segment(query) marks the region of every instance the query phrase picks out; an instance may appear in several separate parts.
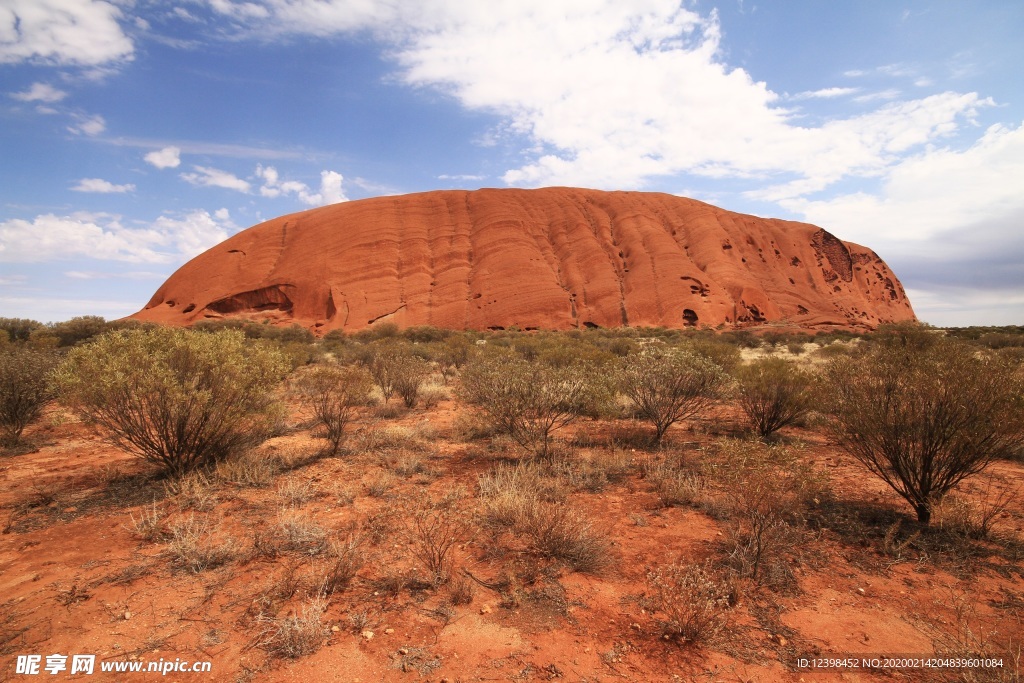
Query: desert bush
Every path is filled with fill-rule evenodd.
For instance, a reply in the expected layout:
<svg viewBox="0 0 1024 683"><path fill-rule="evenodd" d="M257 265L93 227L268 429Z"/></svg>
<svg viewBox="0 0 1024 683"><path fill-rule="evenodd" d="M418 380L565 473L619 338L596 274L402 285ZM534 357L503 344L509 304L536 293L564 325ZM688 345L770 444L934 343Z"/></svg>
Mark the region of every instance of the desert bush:
<svg viewBox="0 0 1024 683"><path fill-rule="evenodd" d="M473 352L473 345L465 335L452 335L442 341L435 350L434 355L439 370L445 383L449 382L455 375L469 360Z"/></svg>
<svg viewBox="0 0 1024 683"><path fill-rule="evenodd" d="M547 455L553 431L574 422L582 415L595 411L595 405L607 396L607 390L603 388L594 368L579 366L556 368L512 356L495 354L467 365L462 372L460 397L486 415L498 431L510 435L520 446L536 455L543 457Z"/></svg>
<svg viewBox="0 0 1024 683"><path fill-rule="evenodd" d="M428 505L419 505L409 510L406 519L406 534L411 544L413 554L426 570L430 581L435 587L448 582L452 574L452 551L460 543L464 542L469 537L469 527L465 516L455 509L449 508L438 508Z"/></svg>
<svg viewBox="0 0 1024 683"><path fill-rule="evenodd" d="M265 616L261 618L262 626L258 641L260 646L272 656L294 659L314 653L320 649L329 635L329 630L323 622L322 616L328 605L326 597L316 596L302 605L301 611L284 616L273 617Z"/></svg>
<svg viewBox="0 0 1024 683"><path fill-rule="evenodd" d="M527 508L527 514L515 530L530 537L532 549L540 554L564 563L574 571L597 575L612 564L611 545L607 534L594 526L593 522L581 512L571 507L541 503Z"/></svg>
<svg viewBox="0 0 1024 683"><path fill-rule="evenodd" d="M165 525L165 511L160 507L154 501L151 506L142 508L139 512L138 519L134 514L130 513L131 527L139 538L150 542L162 539L166 532Z"/></svg>
<svg viewBox="0 0 1024 683"><path fill-rule="evenodd" d="M327 440L330 445L330 454L337 454L345 437L346 429L355 416L356 408L367 403L371 386L371 381L367 373L359 368L343 368L331 365L320 365L301 375L295 382L295 388L303 403L313 412L314 418L323 430L321 436Z"/></svg>
<svg viewBox="0 0 1024 683"><path fill-rule="evenodd" d="M766 438L783 427L790 425L804 417L812 407L812 379L808 374L782 358L764 358L737 369L736 376L738 382L737 395L740 406L759 435Z"/></svg>
<svg viewBox="0 0 1024 683"><path fill-rule="evenodd" d="M78 316L66 321L55 323L48 326L48 330L58 338L58 345L62 347L71 346L98 336L108 329L108 325L103 317L97 316Z"/></svg>
<svg viewBox="0 0 1024 683"><path fill-rule="evenodd" d="M53 399L54 393L50 375L57 363L58 357L54 352L15 344L0 347L0 445L12 446L17 444L25 427L35 420L47 403Z"/></svg>
<svg viewBox="0 0 1024 683"><path fill-rule="evenodd" d="M855 359L835 359L825 368L822 396L831 418L829 428L833 437L867 469L884 481L913 507L921 524L928 525L934 504L961 481L984 470L994 459L1011 456L1024 434L1024 390L1021 379L997 359L979 358L970 347L959 341L942 339L929 332L912 331L904 338L895 333L875 341L869 351Z"/></svg>
<svg viewBox="0 0 1024 683"><path fill-rule="evenodd" d="M684 348L692 353L707 358L727 372L731 372L742 363L742 355L739 347L717 338L697 338L688 341Z"/></svg>
<svg viewBox="0 0 1024 683"><path fill-rule="evenodd" d="M44 328L43 323L29 319L12 318L0 317L0 331L6 332L10 342L25 342L29 340L31 333Z"/></svg>
<svg viewBox="0 0 1024 683"><path fill-rule="evenodd" d="M622 362L619 374L619 389L630 399L639 414L654 424L656 430L655 441L659 443L669 426L708 408L723 395L727 379L722 369L708 358L683 350L651 348L639 354L625 358Z"/></svg>
<svg viewBox="0 0 1024 683"><path fill-rule="evenodd" d="M418 357L409 355L395 358L392 370L394 377L394 385L396 393L402 398L404 405L408 408L414 408L419 400L421 388L431 374L431 368L428 362Z"/></svg>
<svg viewBox="0 0 1024 683"><path fill-rule="evenodd" d="M363 360L374 382L380 390L386 405L397 392L408 408L415 406L419 389L429 374L429 364L422 359L414 355L406 345L391 341L382 341L369 346L364 350Z"/></svg>
<svg viewBox="0 0 1024 683"><path fill-rule="evenodd" d="M506 529L525 537L528 549L536 554L565 563L575 571L587 573L599 573L611 564L610 543L606 533L599 529L581 512L556 501L564 501L565 489L558 479L544 477L537 465L522 465L515 467L498 467L489 475L481 476L479 482L480 494L483 500L483 521L493 529Z"/></svg>
<svg viewBox="0 0 1024 683"><path fill-rule="evenodd" d="M197 520L192 514L171 524L169 528L169 542L167 551L174 565L198 573L221 566L235 558L238 552L235 541L210 528L209 523L205 520Z"/></svg>
<svg viewBox="0 0 1024 683"><path fill-rule="evenodd" d="M661 622L666 636L676 639L683 643L708 644L716 640L728 624L729 592L728 586L717 578L710 565L692 565L672 564L656 569L648 574L648 585L651 591L650 600L654 612L663 615Z"/></svg>
<svg viewBox="0 0 1024 683"><path fill-rule="evenodd" d="M260 442L275 424L279 410L271 393L287 368L280 354L264 345L247 343L242 333L230 331L213 334L198 334L174 327L112 331L83 346L73 348L55 376L63 401L88 419L109 430L109 439L117 446L174 474L220 461Z"/></svg>
<svg viewBox="0 0 1024 683"><path fill-rule="evenodd" d="M258 488L267 487L281 471L284 465L281 459L255 450L251 450L227 458L217 464L214 474L217 480L245 487Z"/></svg>
<svg viewBox="0 0 1024 683"><path fill-rule="evenodd" d="M351 534L343 540L331 542L328 546L326 553L328 564L320 585L320 594L329 595L343 591L349 587L359 571L365 565L365 556L362 550L362 540L360 536L355 534Z"/></svg>

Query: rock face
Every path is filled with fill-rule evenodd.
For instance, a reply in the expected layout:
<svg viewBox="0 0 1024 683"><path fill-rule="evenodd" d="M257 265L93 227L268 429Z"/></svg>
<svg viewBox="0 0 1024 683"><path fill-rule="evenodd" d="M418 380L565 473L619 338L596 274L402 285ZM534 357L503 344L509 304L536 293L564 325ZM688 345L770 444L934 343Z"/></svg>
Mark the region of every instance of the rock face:
<svg viewBox="0 0 1024 683"><path fill-rule="evenodd" d="M299 324L319 333L337 329L356 331L387 320L404 327L559 329L624 326L739 326L775 322L810 328L829 325L872 329L881 323L916 319L901 284L881 259L869 249L842 241L815 225L736 214L695 200L664 194L551 188L442 191L353 201L280 217L247 229L193 259L171 276L134 319L181 325L232 316Z"/></svg>

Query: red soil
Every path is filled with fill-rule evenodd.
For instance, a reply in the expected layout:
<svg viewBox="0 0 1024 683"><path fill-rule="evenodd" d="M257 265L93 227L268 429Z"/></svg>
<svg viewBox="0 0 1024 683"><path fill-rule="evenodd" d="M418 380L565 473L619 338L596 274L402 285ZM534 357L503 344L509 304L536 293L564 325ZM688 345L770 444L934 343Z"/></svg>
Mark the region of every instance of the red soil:
<svg viewBox="0 0 1024 683"><path fill-rule="evenodd" d="M723 641L695 648L664 640L657 616L645 609L646 573L661 565L720 556L730 522L687 507L662 508L638 469L600 492L572 492L566 501L611 534L614 568L593 577L550 566L511 603L478 584L471 604L446 608L447 590L408 586L395 592L385 588L388 577L413 571L415 563L395 521L377 545L367 545L368 561L349 589L334 596L323 620L334 627L316 653L293 660L272 657L257 645L263 624L253 618L271 586L287 586L279 615L297 612L313 587L321 558L292 552L272 558L242 555L221 567L197 573L171 566L165 541L141 541L132 526L153 502L173 520L207 519L247 552L255 533L271 527L285 501L277 487L288 477L311 487L312 499L294 506L331 532L363 526L382 510L463 488L467 508L477 505L476 478L518 454L504 441L461 439L456 419L461 409L445 400L436 409L412 411L392 422L361 418L346 457L313 461L262 489L218 483L208 504L188 504L145 476L142 464L104 444L88 426L62 419L55 408L25 435L39 450L0 459L0 596L0 680L22 680L13 673L17 654L97 654L99 660L210 660L213 674L169 674L164 680L357 681L613 681L769 681L950 680L950 671L811 671L794 667L795 658L845 654L928 654L974 646L998 652L1010 637L1019 649L1024 602L1020 561L981 551L994 545L972 542L973 554L886 548L880 536L889 522L867 523L878 533L856 536L840 528L818 528L785 554L796 581L790 589L775 592L742 580ZM904 504L813 430L786 429L785 439L803 441L800 459L829 474L837 498L854 511L887 519L900 516L912 527ZM668 432L669 453L716 441L716 432L738 431L735 415L726 410L714 420L677 426ZM647 426L616 421L580 424L572 450L577 459L605 448L608 438ZM495 580L500 569L480 536L457 549L457 562L484 580ZM386 498L370 497L365 484L407 457L420 458L428 471L398 478ZM302 428L265 444L265 453L310 453L320 444ZM996 522L1003 538L1020 538L1024 509L1017 498ZM1000 462L994 469L1000 490L1024 483L1024 467ZM339 503L338 488L350 488L355 501ZM354 630L351 617L365 612L369 623ZM154 674L121 675L116 680L153 680ZM978 501L983 493L973 483L963 495ZM392 443L381 445L380 435L393 427ZM661 456L637 450L633 459ZM114 680L99 673L84 680Z"/></svg>

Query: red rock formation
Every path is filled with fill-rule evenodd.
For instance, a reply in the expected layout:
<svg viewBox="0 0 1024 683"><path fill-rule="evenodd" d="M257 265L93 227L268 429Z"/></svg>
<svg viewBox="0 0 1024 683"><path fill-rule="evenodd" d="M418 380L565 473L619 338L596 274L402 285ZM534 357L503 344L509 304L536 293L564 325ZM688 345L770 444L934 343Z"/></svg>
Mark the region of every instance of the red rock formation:
<svg viewBox="0 0 1024 683"><path fill-rule="evenodd" d="M301 324L318 332L363 329L378 322L458 328L566 329L587 326L710 326L781 322L803 327L831 325L874 329L879 323L916 319L902 287L885 263L870 249L841 241L815 225L732 213L698 201L664 194L550 188L431 192L342 203L277 218L245 230L186 263L161 286L136 319L184 325L211 318L239 317Z"/></svg>

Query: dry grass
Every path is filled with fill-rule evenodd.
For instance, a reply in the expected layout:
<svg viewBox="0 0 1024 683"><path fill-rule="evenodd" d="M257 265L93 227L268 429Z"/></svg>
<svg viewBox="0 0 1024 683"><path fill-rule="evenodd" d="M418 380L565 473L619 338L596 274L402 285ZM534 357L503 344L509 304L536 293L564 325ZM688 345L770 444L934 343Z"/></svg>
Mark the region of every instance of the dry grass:
<svg viewBox="0 0 1024 683"><path fill-rule="evenodd" d="M301 506L319 496L320 492L314 482L308 479L304 480L297 477L289 477L280 483L277 489L277 493L283 500L286 505L293 506Z"/></svg>
<svg viewBox="0 0 1024 683"><path fill-rule="evenodd" d="M281 552L295 552L308 555L318 555L328 547L328 533L323 527L314 521L304 512L290 508L282 508L278 513L277 522L264 542L268 545L264 552L269 550L271 555L275 555Z"/></svg>
<svg viewBox="0 0 1024 683"><path fill-rule="evenodd" d="M140 539L151 542L160 540L166 535L165 518L166 514L162 507L158 506L154 500L151 506L143 507L139 512L138 518L130 512L131 528Z"/></svg>
<svg viewBox="0 0 1024 683"><path fill-rule="evenodd" d="M283 617L262 618L262 628L259 645L273 657L294 659L314 653L322 647L329 634L329 630L323 622L323 614L327 607L327 600L322 596L317 596L304 603L298 613L289 614Z"/></svg>
<svg viewBox="0 0 1024 683"><path fill-rule="evenodd" d="M199 573L225 564L236 558L238 554L237 542L217 529L211 529L208 520L198 520L191 514L171 524L169 528L169 539L167 551L174 565L195 573Z"/></svg>
<svg viewBox="0 0 1024 683"><path fill-rule="evenodd" d="M530 464L513 467L499 466L489 475L480 477L478 483L483 504L483 521L496 532L506 529L525 538L529 549L537 554L565 563L574 570L586 573L599 573L611 565L610 544L607 534L597 529L585 515L569 506L551 501L565 502L564 485L543 476L538 465Z"/></svg>
<svg viewBox="0 0 1024 683"><path fill-rule="evenodd" d="M362 540L360 536L351 533L345 540L331 542L324 553L329 561L320 584L320 592L325 595L330 595L344 591L349 587L359 571L365 565L365 556L361 548Z"/></svg>
<svg viewBox="0 0 1024 683"><path fill-rule="evenodd" d="M180 509L184 510L207 511L216 506L220 501L215 489L215 484L207 474L201 471L194 471L166 482L165 491L168 497L173 497Z"/></svg>
<svg viewBox="0 0 1024 683"><path fill-rule="evenodd" d="M215 476L220 481L244 487L257 488L267 487L281 471L282 465L279 459L259 451L250 451L241 455L219 462L215 470Z"/></svg>
<svg viewBox="0 0 1024 683"><path fill-rule="evenodd" d="M396 478L390 471L381 471L369 476L366 482L366 487L368 495L375 498L383 498L390 492L397 482Z"/></svg>
<svg viewBox="0 0 1024 683"><path fill-rule="evenodd" d="M650 601L653 612L662 615L661 624L665 636L687 644L714 644L728 625L729 591L728 586L717 578L709 565L694 565L672 564L660 568L648 574L648 584L651 591Z"/></svg>

